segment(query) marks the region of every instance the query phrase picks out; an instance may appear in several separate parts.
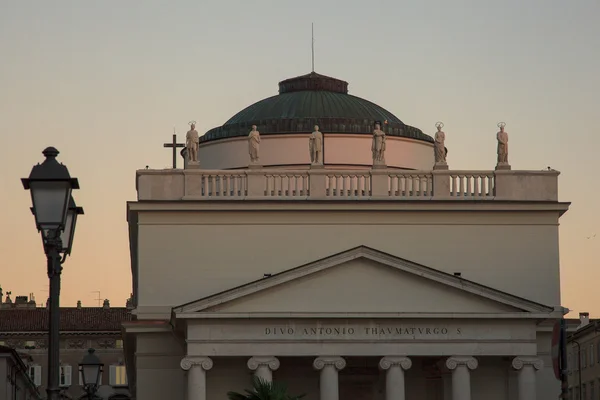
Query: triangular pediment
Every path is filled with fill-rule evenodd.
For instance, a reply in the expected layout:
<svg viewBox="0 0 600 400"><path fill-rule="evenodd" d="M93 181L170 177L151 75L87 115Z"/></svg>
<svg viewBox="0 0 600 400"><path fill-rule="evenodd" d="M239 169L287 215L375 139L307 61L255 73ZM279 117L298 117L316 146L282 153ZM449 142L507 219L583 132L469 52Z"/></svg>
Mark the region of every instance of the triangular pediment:
<svg viewBox="0 0 600 400"><path fill-rule="evenodd" d="M204 313L229 313L233 314L266 313L316 314L331 313L442 314L504 314L527 313L547 314L553 312L553 308L533 302L406 260L366 247L358 247L306 265L175 308L175 314Z"/></svg>

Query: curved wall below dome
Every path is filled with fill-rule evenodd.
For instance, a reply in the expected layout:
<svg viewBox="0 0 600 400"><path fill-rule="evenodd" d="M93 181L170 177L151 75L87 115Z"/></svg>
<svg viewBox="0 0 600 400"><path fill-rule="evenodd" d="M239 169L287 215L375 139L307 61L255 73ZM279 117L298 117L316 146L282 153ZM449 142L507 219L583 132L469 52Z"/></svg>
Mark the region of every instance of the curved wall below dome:
<svg viewBox="0 0 600 400"><path fill-rule="evenodd" d="M310 134L288 134L278 135L261 136L260 155L260 162L265 167L291 167L308 166L310 162L308 143ZM363 135L324 133L324 160L326 167L339 166L362 168L368 168L372 166L371 146L372 136ZM216 170L246 168L250 162L248 150L248 143L245 137L232 138L200 143L199 154L200 168ZM387 136L387 145L385 154L388 167L405 169L428 170L432 169L434 162L433 144L426 142L407 138Z"/></svg>

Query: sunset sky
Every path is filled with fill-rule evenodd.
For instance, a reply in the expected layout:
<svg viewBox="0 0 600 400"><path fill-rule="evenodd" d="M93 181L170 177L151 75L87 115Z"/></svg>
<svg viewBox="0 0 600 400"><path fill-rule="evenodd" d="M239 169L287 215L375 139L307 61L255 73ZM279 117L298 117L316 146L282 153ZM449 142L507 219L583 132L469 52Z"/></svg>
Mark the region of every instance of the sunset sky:
<svg viewBox="0 0 600 400"><path fill-rule="evenodd" d="M600 195L600 50L600 1L529 0L293 1L280 0L160 1L0 1L0 184L1 250L0 287L16 296L34 293L39 304L48 296L45 258L30 210L30 196L20 185L35 163L43 161L42 149L53 145L61 151L59 158L82 185L75 199L86 210L77 227L72 257L64 265L61 305L95 306L98 295L122 306L132 290L126 217L126 201L135 199L135 169L170 167L172 154L162 144L170 141L174 126L182 140L189 120L196 120L199 133L220 125L239 110L263 98L277 94L279 80L311 72L311 22L315 24L315 71L348 81L350 93L382 105L406 123L433 135L435 121L444 121L450 169L491 170L495 164L497 121L505 121L510 140L510 159L513 169L541 170L549 166L560 171L559 199L572 202L571 210L561 218L560 243L563 305L576 312L587 311L600 318L600 214L598 210Z"/></svg>

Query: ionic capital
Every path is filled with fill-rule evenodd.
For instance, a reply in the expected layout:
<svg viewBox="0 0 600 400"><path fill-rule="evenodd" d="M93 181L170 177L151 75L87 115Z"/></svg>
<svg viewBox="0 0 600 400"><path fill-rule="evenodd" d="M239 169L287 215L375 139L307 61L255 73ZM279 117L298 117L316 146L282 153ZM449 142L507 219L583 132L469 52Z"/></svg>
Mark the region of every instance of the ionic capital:
<svg viewBox="0 0 600 400"><path fill-rule="evenodd" d="M253 371L258 369L261 366L266 366L272 371L277 370L280 366L280 361L275 357L253 357L248 360L247 365L249 369Z"/></svg>
<svg viewBox="0 0 600 400"><path fill-rule="evenodd" d="M387 370L394 366L398 366L405 370L409 370L412 366L412 362L410 358L406 357L383 357L379 363L379 367L383 370Z"/></svg>
<svg viewBox="0 0 600 400"><path fill-rule="evenodd" d="M459 366L465 366L471 370L477 369L478 365L478 360L473 357L459 357L453 356L455 357L449 357L446 361L446 367L450 370L455 370Z"/></svg>
<svg viewBox="0 0 600 400"><path fill-rule="evenodd" d="M199 366L205 370L210 370L213 366L213 361L209 357L197 356L187 356L181 360L180 365L181 368L186 371L190 370L192 367Z"/></svg>
<svg viewBox="0 0 600 400"><path fill-rule="evenodd" d="M335 367L338 370L342 370L346 365L346 361L341 357L337 357L319 357L315 359L313 363L313 367L318 370L322 370L326 366L330 365Z"/></svg>
<svg viewBox="0 0 600 400"><path fill-rule="evenodd" d="M543 360L539 358L533 357L517 357L513 359L512 363L512 367L516 370L521 370L524 366L529 365L533 366L536 370L540 370L543 366Z"/></svg>

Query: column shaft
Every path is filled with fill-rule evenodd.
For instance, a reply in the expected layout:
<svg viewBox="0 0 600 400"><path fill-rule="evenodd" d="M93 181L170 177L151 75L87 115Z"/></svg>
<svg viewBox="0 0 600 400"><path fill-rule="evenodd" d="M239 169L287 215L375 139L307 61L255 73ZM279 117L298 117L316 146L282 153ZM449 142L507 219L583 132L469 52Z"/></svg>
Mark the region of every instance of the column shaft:
<svg viewBox="0 0 600 400"><path fill-rule="evenodd" d="M458 365L454 370L452 376L452 400L471 400L470 372L465 365Z"/></svg>
<svg viewBox="0 0 600 400"><path fill-rule="evenodd" d="M206 400L206 381L205 370L201 367L197 365L192 366L188 372L188 400Z"/></svg>
<svg viewBox="0 0 600 400"><path fill-rule="evenodd" d="M318 357L313 363L314 368L321 371L320 376L320 400L339 400L339 392L338 371L344 368L346 364L345 360L340 357Z"/></svg>
<svg viewBox="0 0 600 400"><path fill-rule="evenodd" d="M206 371L212 368L213 364L212 360L208 357L203 357L190 356L183 358L180 364L181 368L187 372L187 400L207 400L206 387Z"/></svg>
<svg viewBox="0 0 600 400"><path fill-rule="evenodd" d="M249 369L255 371L254 376L264 381L269 382L273 382L273 372L279 368L280 364L279 360L275 357L253 357L248 360L247 365Z"/></svg>
<svg viewBox="0 0 600 400"><path fill-rule="evenodd" d="M479 365L476 359L472 357L449 357L446 362L446 367L452 371L452 400L471 400L471 393L470 370L474 370Z"/></svg>
<svg viewBox="0 0 600 400"><path fill-rule="evenodd" d="M518 371L518 400L536 400L536 370L543 368L543 363L541 359L533 357L516 357L512 362L513 368Z"/></svg>
<svg viewBox="0 0 600 400"><path fill-rule="evenodd" d="M321 371L320 384L320 400L339 400L339 389L338 372L334 365L325 365Z"/></svg>
<svg viewBox="0 0 600 400"><path fill-rule="evenodd" d="M407 357L383 357L380 361L379 365L381 369L386 370L386 400L405 400L405 383L404 370L410 369L412 365L412 361Z"/></svg>

